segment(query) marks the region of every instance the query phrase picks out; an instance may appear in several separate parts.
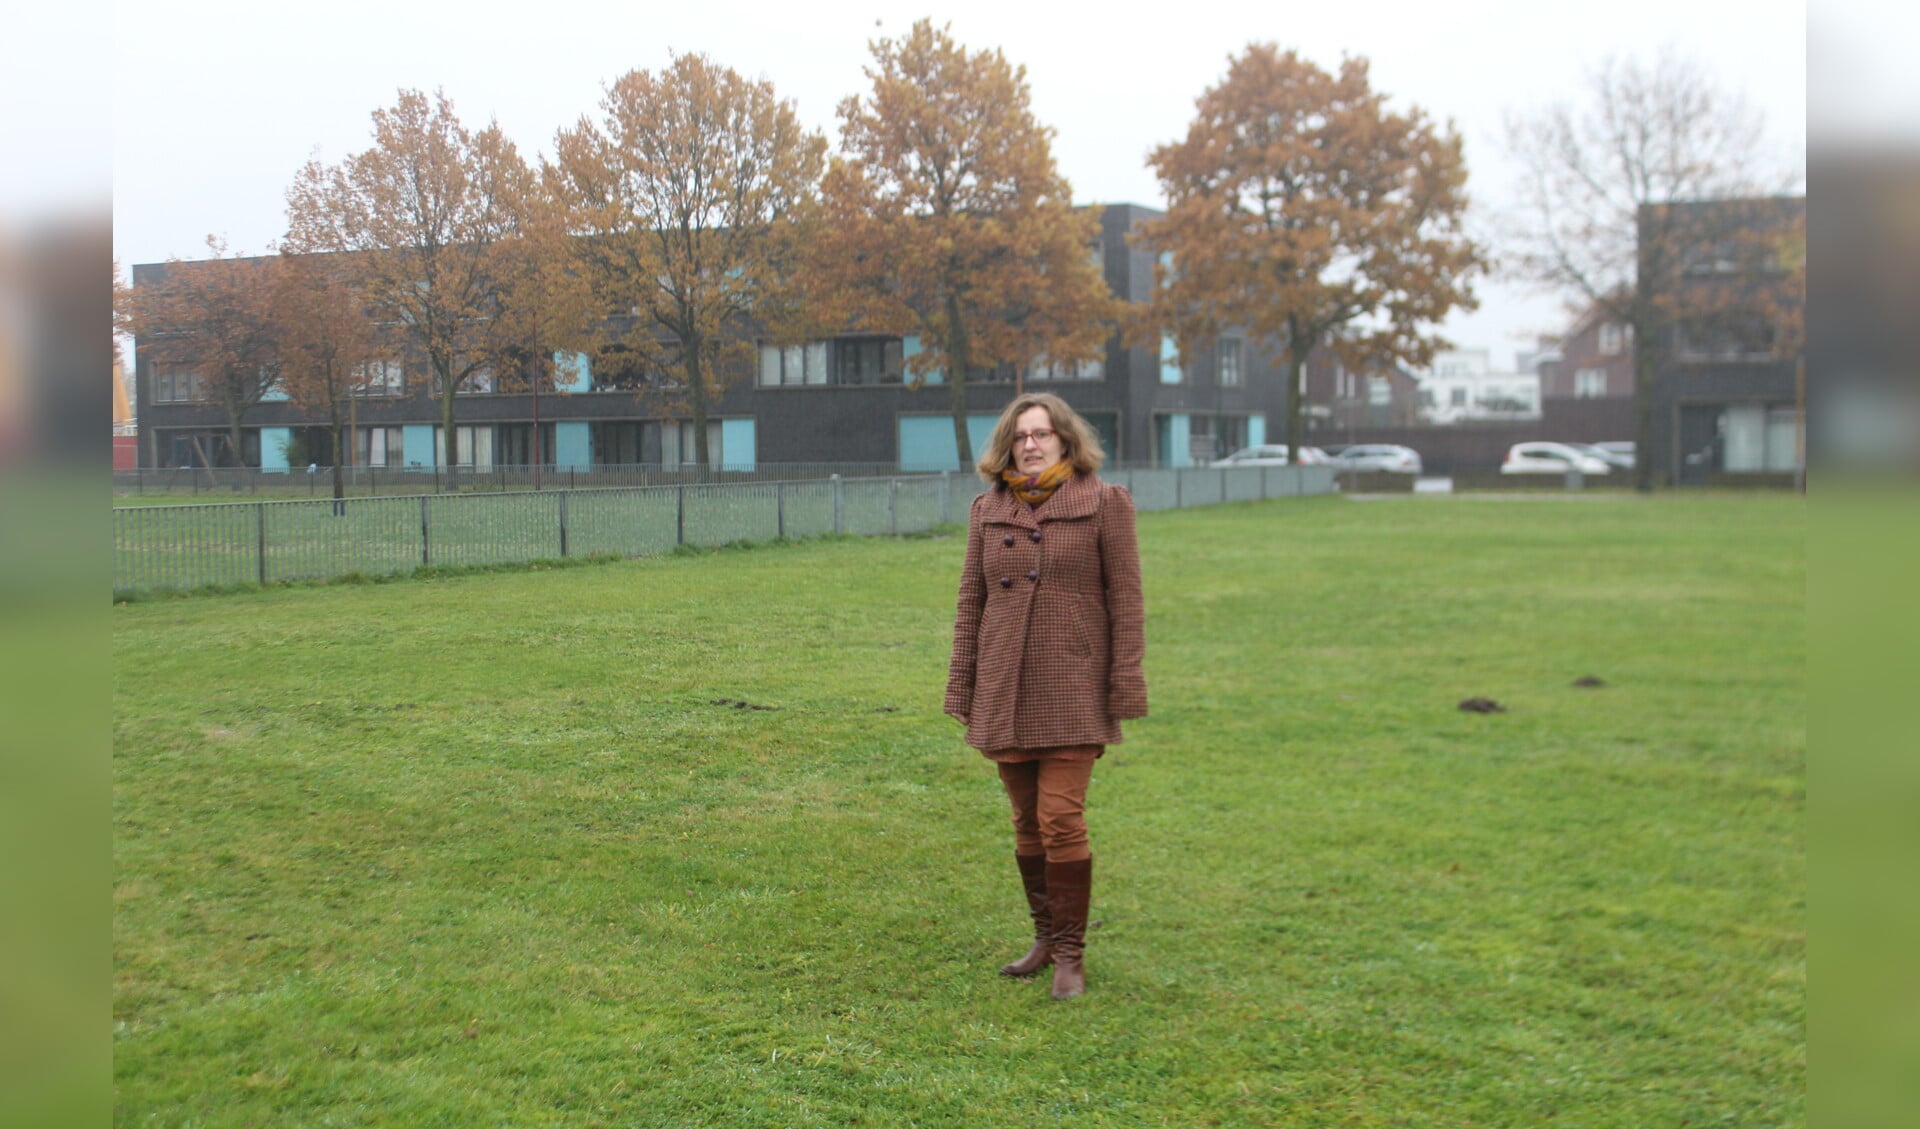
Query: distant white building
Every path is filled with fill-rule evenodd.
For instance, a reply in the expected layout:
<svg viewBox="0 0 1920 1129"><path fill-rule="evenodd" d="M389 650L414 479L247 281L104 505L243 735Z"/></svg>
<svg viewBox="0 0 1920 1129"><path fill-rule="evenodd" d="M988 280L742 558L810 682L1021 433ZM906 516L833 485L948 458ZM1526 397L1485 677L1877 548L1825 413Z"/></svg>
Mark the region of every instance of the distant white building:
<svg viewBox="0 0 1920 1129"><path fill-rule="evenodd" d="M1437 353L1429 370L1415 372L1421 391L1421 417L1429 423L1442 424L1488 420L1533 420L1541 418L1540 378L1537 371L1493 372L1489 349L1461 349Z"/></svg>

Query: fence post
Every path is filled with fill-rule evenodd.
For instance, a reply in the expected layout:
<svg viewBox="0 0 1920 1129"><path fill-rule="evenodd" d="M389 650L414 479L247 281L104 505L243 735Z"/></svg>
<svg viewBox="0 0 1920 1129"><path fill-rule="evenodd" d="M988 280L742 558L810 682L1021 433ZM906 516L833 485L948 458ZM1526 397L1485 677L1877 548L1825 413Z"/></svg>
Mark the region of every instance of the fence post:
<svg viewBox="0 0 1920 1129"><path fill-rule="evenodd" d="M568 505L568 492L559 492L558 497L558 504L560 555L563 559L569 556Z"/></svg>
<svg viewBox="0 0 1920 1129"><path fill-rule="evenodd" d="M1220 472L1220 496L1219 500L1222 504L1227 501L1227 484L1228 470L1223 468Z"/></svg>
<svg viewBox="0 0 1920 1129"><path fill-rule="evenodd" d="M834 534L839 535L845 533L844 510L844 484L839 474L830 475L832 502L832 530Z"/></svg>
<svg viewBox="0 0 1920 1129"><path fill-rule="evenodd" d="M1184 508L1184 494L1183 490L1184 478L1184 473L1182 468L1175 467L1176 481L1176 509Z"/></svg>
<svg viewBox="0 0 1920 1129"><path fill-rule="evenodd" d="M684 522L685 514L685 483L676 486L676 545L685 544Z"/></svg>
<svg viewBox="0 0 1920 1129"><path fill-rule="evenodd" d="M267 559L265 513L265 503L255 502L256 520L258 583L263 586L267 583Z"/></svg>
<svg viewBox="0 0 1920 1129"><path fill-rule="evenodd" d="M777 538L785 539L784 515L784 482L776 482L776 516Z"/></svg>
<svg viewBox="0 0 1920 1129"><path fill-rule="evenodd" d="M952 471L942 469L941 474L940 524L945 525L951 523L951 483Z"/></svg>
<svg viewBox="0 0 1920 1129"><path fill-rule="evenodd" d="M889 535L897 535L898 531L897 512L897 496L898 480L889 478L887 504L889 531Z"/></svg>
<svg viewBox="0 0 1920 1129"><path fill-rule="evenodd" d="M430 565L430 542L428 508L429 495L420 495L420 525L422 536L422 567Z"/></svg>

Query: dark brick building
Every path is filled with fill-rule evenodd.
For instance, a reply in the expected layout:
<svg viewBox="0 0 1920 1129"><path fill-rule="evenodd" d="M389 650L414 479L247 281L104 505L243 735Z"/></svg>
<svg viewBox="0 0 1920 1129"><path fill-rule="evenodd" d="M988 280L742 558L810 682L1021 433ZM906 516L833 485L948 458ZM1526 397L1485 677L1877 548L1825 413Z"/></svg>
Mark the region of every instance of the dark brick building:
<svg viewBox="0 0 1920 1129"><path fill-rule="evenodd" d="M935 377L916 387L903 381L904 361L919 348L916 338L848 336L783 348L755 341L708 415L710 462L743 469L786 463L868 463L915 469L956 468L949 389ZM1144 465L1195 465L1281 431L1287 402L1284 372L1257 343L1229 334L1201 355L1178 359L1169 340L1156 348L1127 346L1115 334L1102 360L1068 369L1037 368L1022 374L1026 388L1057 392L1099 428L1111 458ZM546 463L580 467L611 465L676 466L692 459L691 423L666 407L647 379L598 370L583 357L568 366L562 393L539 396L540 450ZM397 350L353 403L352 461L357 465L432 467L444 457L423 361ZM194 372L157 367L136 345L140 463L148 467L178 465L218 448L225 416L204 400ZM464 466L524 465L531 458L534 403L524 392L482 390L458 396L454 411ZM317 420L283 398L271 398L248 411L239 463L280 471L299 459L328 460ZM1104 207L1095 256L1113 293L1130 302L1144 301L1152 284L1153 257L1127 243L1130 231L1159 212L1124 203ZM971 374L966 395L970 430L977 447L1015 388L1013 371ZM135 286L156 280L167 270L195 270L192 262L136 266Z"/></svg>

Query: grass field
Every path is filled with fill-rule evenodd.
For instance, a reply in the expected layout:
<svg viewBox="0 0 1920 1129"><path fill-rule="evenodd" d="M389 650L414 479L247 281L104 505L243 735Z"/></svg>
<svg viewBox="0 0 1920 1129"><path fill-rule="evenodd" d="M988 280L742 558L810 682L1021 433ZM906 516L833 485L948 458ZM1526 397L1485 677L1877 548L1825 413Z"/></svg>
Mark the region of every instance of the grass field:
<svg viewBox="0 0 1920 1129"><path fill-rule="evenodd" d="M115 608L115 1122L125 1125L1159 1126L1801 1125L1805 1082L1804 506L1794 497L1661 497L1650 500L1298 500L1143 514L1152 714L1100 763L1089 800L1096 864L1088 997L1062 1004L993 970L1025 947L1026 926L996 777L939 712L959 539L816 542L542 573L502 573L354 588L291 589ZM1466 696L1495 697L1507 713L1459 712Z"/></svg>

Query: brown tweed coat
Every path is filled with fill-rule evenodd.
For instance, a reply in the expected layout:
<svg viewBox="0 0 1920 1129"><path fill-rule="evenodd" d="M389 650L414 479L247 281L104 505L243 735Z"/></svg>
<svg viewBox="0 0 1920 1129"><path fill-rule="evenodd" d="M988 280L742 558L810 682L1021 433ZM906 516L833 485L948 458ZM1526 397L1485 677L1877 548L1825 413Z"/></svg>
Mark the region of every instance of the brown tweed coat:
<svg viewBox="0 0 1920 1129"><path fill-rule="evenodd" d="M959 590L954 639L944 710L967 726L966 742L983 751L1114 744L1122 740L1119 720L1147 716L1147 694L1142 665L1145 642L1142 588L1133 503L1127 490L1079 473L1035 511L1000 486L974 499Z"/></svg>

